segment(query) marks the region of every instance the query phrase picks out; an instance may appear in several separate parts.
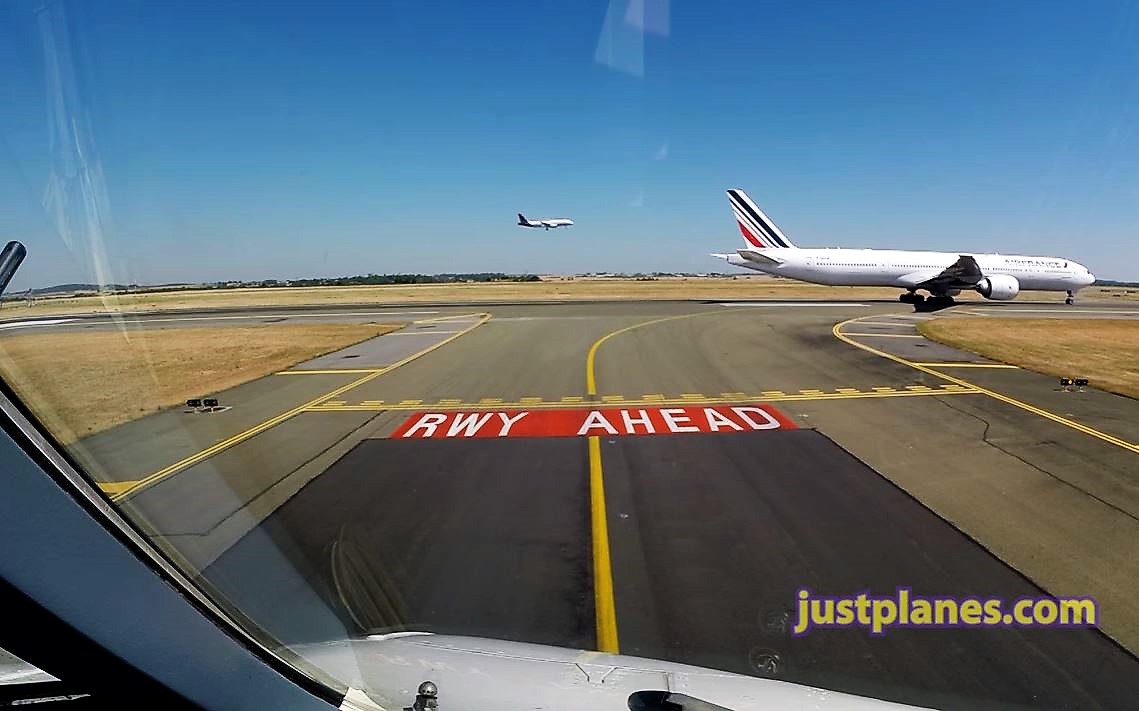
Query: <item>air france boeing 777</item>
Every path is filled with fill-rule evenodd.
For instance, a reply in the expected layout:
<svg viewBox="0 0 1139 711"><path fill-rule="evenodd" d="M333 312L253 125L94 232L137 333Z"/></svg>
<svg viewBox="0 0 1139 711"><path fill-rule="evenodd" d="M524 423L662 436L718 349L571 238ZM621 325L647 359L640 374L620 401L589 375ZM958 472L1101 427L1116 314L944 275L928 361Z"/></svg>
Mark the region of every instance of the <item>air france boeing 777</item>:
<svg viewBox="0 0 1139 711"><path fill-rule="evenodd" d="M1054 257L867 249L798 249L742 190L730 189L726 193L746 246L733 254L712 254L731 264L797 280L826 285L891 286L907 289L898 297L901 302L939 307L953 304L953 298L963 290L975 290L987 299L1012 300L1022 290L1063 291L1067 294L1066 303L1071 304L1077 291L1094 283L1095 277L1086 267L1068 259ZM929 300L916 292L920 289L930 292Z"/></svg>
<svg viewBox="0 0 1139 711"><path fill-rule="evenodd" d="M518 213L518 226L548 229L566 226L571 226L575 223L572 220L564 218L550 218L546 219L530 220L524 217L523 213Z"/></svg>

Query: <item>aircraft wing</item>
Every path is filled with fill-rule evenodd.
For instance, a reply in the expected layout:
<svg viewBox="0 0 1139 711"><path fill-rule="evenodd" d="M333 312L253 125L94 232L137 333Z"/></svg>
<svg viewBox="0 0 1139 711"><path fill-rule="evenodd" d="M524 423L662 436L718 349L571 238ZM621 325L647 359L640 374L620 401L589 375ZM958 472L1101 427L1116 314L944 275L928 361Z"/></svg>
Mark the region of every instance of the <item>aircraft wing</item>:
<svg viewBox="0 0 1139 711"><path fill-rule="evenodd" d="M968 255L961 255L954 264L939 272L924 270L905 275L899 279L904 285L910 288L922 288L935 292L939 292L954 289L965 289L974 287L982 278L982 273L975 259Z"/></svg>

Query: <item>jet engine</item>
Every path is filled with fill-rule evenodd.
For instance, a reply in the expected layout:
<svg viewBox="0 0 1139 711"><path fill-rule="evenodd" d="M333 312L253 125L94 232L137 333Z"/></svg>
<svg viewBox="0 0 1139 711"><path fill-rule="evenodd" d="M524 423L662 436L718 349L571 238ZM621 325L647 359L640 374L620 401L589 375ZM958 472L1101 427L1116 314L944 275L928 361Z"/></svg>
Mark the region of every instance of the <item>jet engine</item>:
<svg viewBox="0 0 1139 711"><path fill-rule="evenodd" d="M982 278L975 286L976 291L986 298L993 300L1011 300L1019 294L1019 282L1015 277L1008 275L995 275Z"/></svg>

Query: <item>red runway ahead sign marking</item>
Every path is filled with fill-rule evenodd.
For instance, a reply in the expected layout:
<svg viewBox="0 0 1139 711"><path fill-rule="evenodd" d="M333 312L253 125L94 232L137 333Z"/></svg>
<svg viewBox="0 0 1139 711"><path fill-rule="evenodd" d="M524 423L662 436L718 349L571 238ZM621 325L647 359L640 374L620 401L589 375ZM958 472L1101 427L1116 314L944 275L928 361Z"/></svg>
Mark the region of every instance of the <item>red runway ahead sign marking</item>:
<svg viewBox="0 0 1139 711"><path fill-rule="evenodd" d="M759 431L797 428L790 419L769 404L741 406L720 405L675 407L574 409L560 410L489 410L415 413L391 434L391 438L467 438L611 436Z"/></svg>

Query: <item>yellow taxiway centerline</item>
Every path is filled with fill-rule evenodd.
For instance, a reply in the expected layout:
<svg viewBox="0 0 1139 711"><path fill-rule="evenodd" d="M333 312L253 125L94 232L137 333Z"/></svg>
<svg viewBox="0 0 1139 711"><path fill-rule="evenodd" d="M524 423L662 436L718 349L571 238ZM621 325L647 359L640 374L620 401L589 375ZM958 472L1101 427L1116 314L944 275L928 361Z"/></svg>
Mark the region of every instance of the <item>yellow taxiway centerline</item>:
<svg viewBox="0 0 1139 711"><path fill-rule="evenodd" d="M597 647L599 651L616 654L619 650L611 556L610 552L603 475L599 437L590 435L588 442L591 502L591 527L593 546L593 570Z"/></svg>
<svg viewBox="0 0 1139 711"><path fill-rule="evenodd" d="M604 480L599 438L591 435L588 439L590 478L591 525L597 647L601 652L619 653L619 642L605 500ZM590 347L586 360L586 375L587 393L595 402L598 394L595 373L596 354L601 345L613 337L641 327L702 315L697 313L659 318L614 330L597 339Z"/></svg>
<svg viewBox="0 0 1139 711"><path fill-rule="evenodd" d="M702 312L665 317L631 325L611 332L601 337L594 342L588 352L586 363L586 372L587 394L596 396L597 392L595 373L595 363L597 351L606 341L615 336L643 327L666 322L717 313L725 313L722 311L708 311Z"/></svg>

